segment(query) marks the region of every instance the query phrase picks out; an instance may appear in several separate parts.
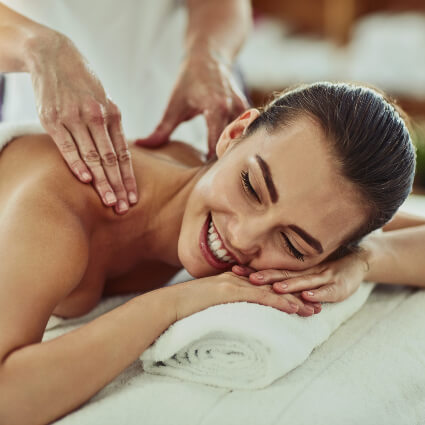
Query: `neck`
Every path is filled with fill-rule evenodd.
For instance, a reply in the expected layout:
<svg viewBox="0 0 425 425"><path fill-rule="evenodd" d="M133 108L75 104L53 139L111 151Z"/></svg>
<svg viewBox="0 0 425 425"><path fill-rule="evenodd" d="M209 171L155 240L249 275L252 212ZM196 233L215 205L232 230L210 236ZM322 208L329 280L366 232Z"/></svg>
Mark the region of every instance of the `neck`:
<svg viewBox="0 0 425 425"><path fill-rule="evenodd" d="M99 225L107 245L110 249L108 254L110 267L109 273L115 274L128 268L133 267L142 260L158 260L171 265L181 267L177 252L179 234L187 200L194 186L207 169L207 165L188 166L173 158L173 155L167 157L166 150L151 151L138 147L131 146L131 150L135 175L139 192L139 202L124 215L120 216L114 213L109 207L107 211L101 205L97 204L106 220L99 220Z"/></svg>

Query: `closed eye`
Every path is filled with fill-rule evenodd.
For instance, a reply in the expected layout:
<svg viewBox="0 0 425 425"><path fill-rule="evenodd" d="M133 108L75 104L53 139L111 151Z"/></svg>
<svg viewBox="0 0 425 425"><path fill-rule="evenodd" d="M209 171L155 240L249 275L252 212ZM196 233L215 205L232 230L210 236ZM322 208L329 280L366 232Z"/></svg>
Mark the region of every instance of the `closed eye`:
<svg viewBox="0 0 425 425"><path fill-rule="evenodd" d="M297 250L292 244L289 239L285 234L281 232L281 236L282 235L286 245L291 253L296 259L300 261L304 261L304 255Z"/></svg>
<svg viewBox="0 0 425 425"><path fill-rule="evenodd" d="M261 203L261 201L258 195L251 184L249 179L249 175L248 171L242 171L241 174L241 178L243 187L245 191L246 192L251 196L255 197L258 202Z"/></svg>

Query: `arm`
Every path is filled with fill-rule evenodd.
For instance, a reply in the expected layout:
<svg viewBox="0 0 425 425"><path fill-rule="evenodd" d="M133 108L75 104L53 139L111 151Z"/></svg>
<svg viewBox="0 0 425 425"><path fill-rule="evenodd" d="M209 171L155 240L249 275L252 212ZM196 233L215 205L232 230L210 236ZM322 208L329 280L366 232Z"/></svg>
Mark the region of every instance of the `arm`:
<svg viewBox="0 0 425 425"><path fill-rule="evenodd" d="M163 300L152 293L129 303L64 336L45 342L40 342L47 322L56 305L78 285L84 275L88 259L88 239L79 220L60 199L51 195L43 189L36 188L30 197L26 188L25 195L12 199L2 215L0 230L0 250L1 254L0 285L0 424L45 424L74 409L88 399L115 377L151 344L155 338L176 319L172 310L161 304Z"/></svg>
<svg viewBox="0 0 425 425"><path fill-rule="evenodd" d="M204 54L217 55L225 60L228 64L232 63L235 57L246 38L251 26L251 8L249 0L188 0L187 4L189 15L189 20L186 35L186 50L189 55L194 53L203 55Z"/></svg>
<svg viewBox="0 0 425 425"><path fill-rule="evenodd" d="M53 139L70 169L81 182L86 183L93 181L96 190L106 206L114 206L117 213L123 214L129 209L127 205L137 203L137 188L127 143L124 137L119 109L108 97L96 75L71 40L59 33L27 18L0 3L0 72L28 72L31 76L40 122Z"/></svg>
<svg viewBox="0 0 425 425"><path fill-rule="evenodd" d="M5 72L29 72L29 68L27 60L30 53L28 46L28 41L38 37L47 37L51 30L30 20L1 4L0 2L0 71Z"/></svg>
<svg viewBox="0 0 425 425"><path fill-rule="evenodd" d="M232 74L233 61L244 41L251 26L251 6L249 0L188 0L187 4L189 17L185 41L186 55L180 69L178 77L162 120L151 135L146 139L140 139L136 143L145 146L158 146L168 142L171 134L179 124L201 114L205 116L208 129L208 144L210 157L215 154L215 145L224 127L248 107L248 103L235 81Z"/></svg>
<svg viewBox="0 0 425 425"><path fill-rule="evenodd" d="M424 259L425 235L425 218L401 212L395 215L393 220L383 227L384 233L368 236L361 245L365 250L365 255L369 265L369 270L366 274L365 279L370 281L391 284L402 284L420 287L425 287L425 263Z"/></svg>

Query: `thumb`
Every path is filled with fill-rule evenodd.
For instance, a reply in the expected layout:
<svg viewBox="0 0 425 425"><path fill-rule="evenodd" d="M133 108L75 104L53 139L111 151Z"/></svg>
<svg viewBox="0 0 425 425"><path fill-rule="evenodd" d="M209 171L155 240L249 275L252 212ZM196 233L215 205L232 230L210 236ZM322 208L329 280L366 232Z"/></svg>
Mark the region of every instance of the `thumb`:
<svg viewBox="0 0 425 425"><path fill-rule="evenodd" d="M152 133L146 138L142 138L135 141L135 144L142 146L153 147L157 147L162 145L168 143L170 136L178 125L183 121L184 121L184 117L181 116L181 109L177 106L176 102L170 101L164 114L161 121Z"/></svg>
<svg viewBox="0 0 425 425"><path fill-rule="evenodd" d="M150 147L158 147L167 143L168 143L171 134L174 130L177 125L173 126L161 123L156 127L156 128L149 136L145 138L137 139L135 142L136 145Z"/></svg>

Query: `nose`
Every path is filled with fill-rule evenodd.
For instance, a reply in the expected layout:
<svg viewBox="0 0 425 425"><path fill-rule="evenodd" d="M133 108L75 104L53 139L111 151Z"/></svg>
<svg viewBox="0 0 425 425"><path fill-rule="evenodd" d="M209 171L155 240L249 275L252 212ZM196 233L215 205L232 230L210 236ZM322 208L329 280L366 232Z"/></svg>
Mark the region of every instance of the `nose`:
<svg viewBox="0 0 425 425"><path fill-rule="evenodd" d="M228 240L231 246L229 248L234 250L236 254L243 263L247 263L257 256L258 256L261 251L262 240L264 239L264 224L259 220L252 219L252 218L243 217L234 220L229 223L229 227Z"/></svg>

